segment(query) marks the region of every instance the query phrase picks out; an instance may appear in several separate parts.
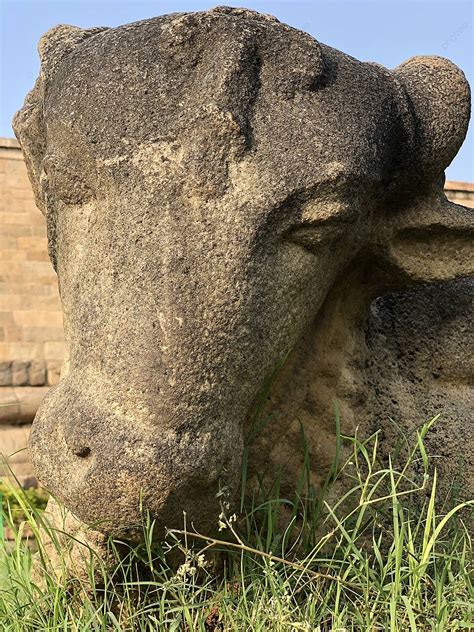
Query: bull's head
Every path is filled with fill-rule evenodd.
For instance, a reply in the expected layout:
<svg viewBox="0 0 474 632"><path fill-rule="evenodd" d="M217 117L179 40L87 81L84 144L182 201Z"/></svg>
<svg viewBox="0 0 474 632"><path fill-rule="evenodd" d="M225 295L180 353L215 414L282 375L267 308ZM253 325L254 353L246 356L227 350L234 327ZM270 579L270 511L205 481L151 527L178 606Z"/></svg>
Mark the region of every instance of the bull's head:
<svg viewBox="0 0 474 632"><path fill-rule="evenodd" d="M103 531L118 532L137 524L141 507L153 511L160 525L182 524L182 509L202 530L215 526L219 509L216 494L221 486L233 493L239 480L243 423L265 379L314 318L336 279L361 259L374 265L374 283L446 278L467 273L462 247L468 230L466 210L448 203L442 192L442 174L463 142L469 117L469 88L461 71L448 61L437 57L415 57L393 71L357 61L272 18L249 11L221 8L205 13L166 16L114 29L83 30L63 25L50 30L40 41L41 75L14 122L39 204L47 219L50 255L58 274L69 354L59 385L50 392L37 414L31 436L32 457L41 481L86 523L101 522Z"/></svg>

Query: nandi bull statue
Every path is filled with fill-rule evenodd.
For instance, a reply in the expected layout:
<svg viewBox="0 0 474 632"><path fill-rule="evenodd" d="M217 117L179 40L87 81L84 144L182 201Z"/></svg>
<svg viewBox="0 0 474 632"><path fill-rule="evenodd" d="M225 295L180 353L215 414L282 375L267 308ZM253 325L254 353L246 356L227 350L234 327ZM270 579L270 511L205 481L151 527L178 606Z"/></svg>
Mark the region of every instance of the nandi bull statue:
<svg viewBox="0 0 474 632"><path fill-rule="evenodd" d="M445 200L442 176L466 136L470 106L469 87L460 69L440 57L414 57L392 71L348 56L271 17L247 10L221 7L206 12L168 15L116 28L54 27L40 40L41 74L14 122L40 209L46 215L50 257L58 275L69 352L59 384L46 396L33 424L29 449L40 481L81 521L99 532L133 538L143 510L151 511L162 535L166 527L182 527L183 515L201 532L215 531L220 509L215 494L225 488L231 500L239 485L244 436L255 405L268 376L285 357L293 368L277 386L279 401L305 391L295 376L294 354L312 371L332 357L337 371L347 329L357 332L370 301L385 291L418 282L452 279L470 273L467 249L473 214ZM281 467L289 479L297 468L296 433L278 421L267 426L253 447L252 467ZM328 409L304 417L310 452L317 453L336 394L327 390ZM319 345L311 362L304 361L317 340ZM312 463L318 481L320 462ZM342 400L342 419L349 417Z"/></svg>

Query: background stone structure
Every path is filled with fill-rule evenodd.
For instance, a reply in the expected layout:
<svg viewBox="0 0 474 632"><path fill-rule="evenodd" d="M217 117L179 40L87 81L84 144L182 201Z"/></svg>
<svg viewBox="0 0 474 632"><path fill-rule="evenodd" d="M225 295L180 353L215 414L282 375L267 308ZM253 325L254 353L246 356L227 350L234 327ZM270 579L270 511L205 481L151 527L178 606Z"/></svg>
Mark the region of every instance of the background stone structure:
<svg viewBox="0 0 474 632"><path fill-rule="evenodd" d="M15 139L0 139L0 217L1 239L0 283L0 363L0 386L5 387L43 386L55 384L59 377L59 370L64 351L63 342L62 315L57 286L57 278L51 266L47 252L45 219L36 207L20 149Z"/></svg>
<svg viewBox="0 0 474 632"><path fill-rule="evenodd" d="M1 138L0 143L0 454L9 455L18 452L10 461L15 472L21 479L32 472L25 450L17 452L26 446L29 426L40 402L50 386L58 381L64 349L61 308L57 286L57 278L51 266L47 252L45 219L36 206L21 151L16 140Z"/></svg>
<svg viewBox="0 0 474 632"><path fill-rule="evenodd" d="M0 453L6 456L17 453L9 460L14 472L23 482L30 479L31 471L25 448L31 421L42 398L50 386L57 383L64 350L62 315L57 286L57 278L48 259L45 219L36 207L20 149L16 140L2 138L0 142ZM447 181L445 188L449 199L459 204L474 208L474 184Z"/></svg>

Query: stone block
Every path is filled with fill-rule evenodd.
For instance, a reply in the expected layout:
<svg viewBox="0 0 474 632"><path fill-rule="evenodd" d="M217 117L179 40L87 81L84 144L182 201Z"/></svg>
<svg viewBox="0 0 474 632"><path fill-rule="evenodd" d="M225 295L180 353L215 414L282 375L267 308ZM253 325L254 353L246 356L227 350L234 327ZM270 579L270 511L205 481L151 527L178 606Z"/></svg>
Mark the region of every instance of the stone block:
<svg viewBox="0 0 474 632"><path fill-rule="evenodd" d="M17 419L19 415L19 401L12 386L0 386L0 425L6 422L10 422L10 420Z"/></svg>
<svg viewBox="0 0 474 632"><path fill-rule="evenodd" d="M66 347L65 342L53 342L47 341L44 346L44 356L47 361L52 360L58 360L62 361L64 359L66 351ZM49 361L48 366L49 368Z"/></svg>
<svg viewBox="0 0 474 632"><path fill-rule="evenodd" d="M13 482L17 478L21 484L29 479L33 480L35 478L27 445L31 425L26 425L21 427L9 426L0 426L0 476L11 478Z"/></svg>
<svg viewBox="0 0 474 632"><path fill-rule="evenodd" d="M29 362L22 361L18 361L14 360L11 364L11 382L13 386L23 386L28 384L28 372Z"/></svg>
<svg viewBox="0 0 474 632"><path fill-rule="evenodd" d="M29 226L31 222L31 217L30 213L24 212L14 212L15 206L13 204L11 212L0 211L0 226L19 225L24 225Z"/></svg>
<svg viewBox="0 0 474 632"><path fill-rule="evenodd" d="M21 425L32 421L41 402L44 397L49 390L49 386L22 386L20 387L0 387L0 424Z"/></svg>
<svg viewBox="0 0 474 632"><path fill-rule="evenodd" d="M4 234L11 237L20 238L32 235L32 229L30 225L7 225L4 229Z"/></svg>
<svg viewBox="0 0 474 632"><path fill-rule="evenodd" d="M30 427L31 426L14 426L4 425L0 427L0 454L11 463L21 463L29 460L28 454L26 450Z"/></svg>
<svg viewBox="0 0 474 632"><path fill-rule="evenodd" d="M25 342L32 342L41 343L47 341L58 342L64 339L64 333L62 327L24 327L22 330L22 337Z"/></svg>
<svg viewBox="0 0 474 632"><path fill-rule="evenodd" d="M44 238L46 235L46 229L44 225L31 225L31 234L36 238Z"/></svg>
<svg viewBox="0 0 474 632"><path fill-rule="evenodd" d="M14 237L9 237L5 234L2 234L2 242L1 240L2 249L7 249L12 250L16 249L16 238ZM3 226L2 229L2 233L5 233L5 230Z"/></svg>
<svg viewBox="0 0 474 632"><path fill-rule="evenodd" d="M28 382L30 386L41 386L45 384L46 380L46 369L44 361L32 361L28 369Z"/></svg>
<svg viewBox="0 0 474 632"><path fill-rule="evenodd" d="M58 295L42 296L21 295L21 299L20 306L21 310L30 310L53 311L62 315L60 301Z"/></svg>
<svg viewBox="0 0 474 632"><path fill-rule="evenodd" d="M34 310L21 310L13 312L13 318L18 325L22 327L31 327L38 328L42 327L51 328L57 327L61 328L63 323L62 313L58 312L44 311L38 309Z"/></svg>
<svg viewBox="0 0 474 632"><path fill-rule="evenodd" d="M44 237L46 237L46 222L45 218L42 214L36 207L32 205L31 208L28 208L29 224L35 226L42 227L44 233Z"/></svg>
<svg viewBox="0 0 474 632"><path fill-rule="evenodd" d="M6 386L10 386L12 383L12 371L11 362L0 362L0 387Z"/></svg>
<svg viewBox="0 0 474 632"><path fill-rule="evenodd" d="M14 249L4 249L0 250L0 260L13 261L22 261L26 259L28 254L26 251Z"/></svg>
<svg viewBox="0 0 474 632"><path fill-rule="evenodd" d="M22 336L21 333L21 329L17 327L13 326L6 325L4 328L5 334L5 340L8 342L17 342L21 341Z"/></svg>
<svg viewBox="0 0 474 632"><path fill-rule="evenodd" d="M25 387L15 388L15 393L20 405L18 422L24 423L32 421L41 402L46 394L49 390L49 386L36 386L34 387Z"/></svg>
<svg viewBox="0 0 474 632"><path fill-rule="evenodd" d="M62 362L56 361L47 361L47 384L51 386L55 385L59 382L61 369L62 365Z"/></svg>
<svg viewBox="0 0 474 632"><path fill-rule="evenodd" d="M17 360L27 362L29 362L34 359L44 359L44 343L13 342L8 342L6 343L0 343L0 357L6 360Z"/></svg>
<svg viewBox="0 0 474 632"><path fill-rule="evenodd" d="M34 250L28 250L26 253L26 259L29 261L36 261L49 262L49 256L47 250L36 249Z"/></svg>
<svg viewBox="0 0 474 632"><path fill-rule="evenodd" d="M5 284L1 284L4 286L3 289L6 292L3 294L1 293L2 289L0 287L0 310L13 310L21 307L21 297L18 293L17 295L13 294L6 293L7 288Z"/></svg>
<svg viewBox="0 0 474 632"><path fill-rule="evenodd" d="M35 236L31 236L19 237L17 243L19 249L30 250L41 250L47 253L47 238L40 236ZM43 229L43 227L40 228Z"/></svg>
<svg viewBox="0 0 474 632"><path fill-rule="evenodd" d="M33 283L28 277L24 277L30 282L25 283L22 288L22 292L29 297L58 295L57 278L54 278L54 283L41 283L36 280Z"/></svg>

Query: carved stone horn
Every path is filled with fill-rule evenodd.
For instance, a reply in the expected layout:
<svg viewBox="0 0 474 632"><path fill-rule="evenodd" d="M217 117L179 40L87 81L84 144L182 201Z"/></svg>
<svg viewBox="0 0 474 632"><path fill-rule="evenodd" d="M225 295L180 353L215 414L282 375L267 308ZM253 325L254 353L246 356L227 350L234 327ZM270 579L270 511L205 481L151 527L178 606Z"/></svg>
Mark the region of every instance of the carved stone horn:
<svg viewBox="0 0 474 632"><path fill-rule="evenodd" d="M62 60L78 45L86 39L107 29L107 27L99 27L88 29L83 29L70 25L60 24L48 30L40 39L38 45L38 51L41 62L41 76L44 78L52 78Z"/></svg>
<svg viewBox="0 0 474 632"><path fill-rule="evenodd" d="M393 71L395 77L403 87L408 99L408 106L412 113L414 123L413 136L415 155L411 159L411 168L417 170L422 180L431 182L440 178L457 153L466 135L470 116L470 90L469 85L462 71L454 64L445 58L434 56L418 56L405 61Z"/></svg>
<svg viewBox="0 0 474 632"><path fill-rule="evenodd" d="M407 149L406 171L412 192L408 200L395 200L395 206L400 201L400 207L387 218L381 218L377 231L381 256L385 262L386 269L393 272L392 278L401 286L411 282L423 282L444 281L473 274L472 241L474 234L474 212L470 209L449 202L443 192L444 171L458 151L466 135L470 116L470 87L462 71L450 61L439 57L415 57L400 65L393 72L398 83L403 89L405 100L405 125L411 126L411 140Z"/></svg>
<svg viewBox="0 0 474 632"><path fill-rule="evenodd" d="M38 50L41 62L40 74L33 89L27 95L23 106L16 114L13 119L13 130L22 148L28 173L38 208L45 214L46 210L41 187L42 162L46 149L46 134L43 116L43 106L45 87L54 77L62 61L79 45L88 38L107 29L107 27L99 27L85 30L71 25L57 25L46 32L40 39L38 46Z"/></svg>

